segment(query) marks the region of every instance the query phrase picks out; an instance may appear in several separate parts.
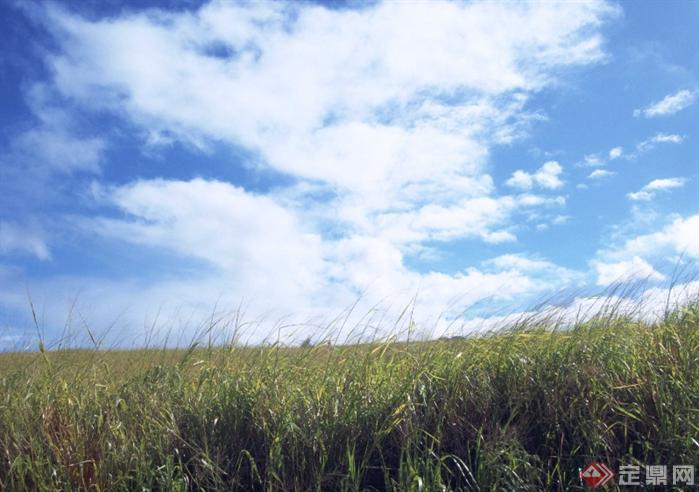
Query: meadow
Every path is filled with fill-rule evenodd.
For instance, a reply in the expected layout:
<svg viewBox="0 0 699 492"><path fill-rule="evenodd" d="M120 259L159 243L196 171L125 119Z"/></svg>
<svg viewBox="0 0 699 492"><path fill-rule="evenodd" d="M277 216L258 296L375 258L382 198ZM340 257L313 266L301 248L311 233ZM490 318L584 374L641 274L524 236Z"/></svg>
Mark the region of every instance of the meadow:
<svg viewBox="0 0 699 492"><path fill-rule="evenodd" d="M609 312L558 330L545 323L528 322L476 337L427 341L386 340L346 345L323 343L303 347L222 345L192 346L186 349L102 350L40 350L36 352L0 354L0 490L346 490L582 490L579 469L595 459L617 468L620 464L699 464L699 303L693 302L670 311L653 324Z"/></svg>

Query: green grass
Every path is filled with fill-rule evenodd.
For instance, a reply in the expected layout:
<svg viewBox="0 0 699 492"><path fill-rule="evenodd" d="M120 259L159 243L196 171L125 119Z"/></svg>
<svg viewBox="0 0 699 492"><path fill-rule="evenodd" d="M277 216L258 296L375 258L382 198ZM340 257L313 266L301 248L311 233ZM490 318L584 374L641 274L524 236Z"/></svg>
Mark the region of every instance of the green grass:
<svg viewBox="0 0 699 492"><path fill-rule="evenodd" d="M565 490L580 488L578 469L593 459L612 464L699 464L699 304L693 303L653 325L613 316L592 319L569 330L551 330L531 324L507 332L463 340L306 347L230 347L128 351L72 350L0 355L0 489L21 490Z"/></svg>

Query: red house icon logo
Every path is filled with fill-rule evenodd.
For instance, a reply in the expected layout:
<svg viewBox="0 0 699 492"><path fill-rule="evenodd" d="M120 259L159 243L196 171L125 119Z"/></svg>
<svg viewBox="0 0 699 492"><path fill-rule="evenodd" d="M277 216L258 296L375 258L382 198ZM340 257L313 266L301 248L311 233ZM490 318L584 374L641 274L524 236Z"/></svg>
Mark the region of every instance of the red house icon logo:
<svg viewBox="0 0 699 492"><path fill-rule="evenodd" d="M614 473L606 465L602 463L593 462L588 465L580 472L580 476L588 486L595 488L603 487L614 477Z"/></svg>

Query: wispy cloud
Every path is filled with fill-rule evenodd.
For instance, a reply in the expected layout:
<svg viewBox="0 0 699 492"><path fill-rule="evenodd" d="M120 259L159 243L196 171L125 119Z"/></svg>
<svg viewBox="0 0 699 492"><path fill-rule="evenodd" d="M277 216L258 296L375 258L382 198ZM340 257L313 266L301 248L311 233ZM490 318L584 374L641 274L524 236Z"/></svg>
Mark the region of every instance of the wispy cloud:
<svg viewBox="0 0 699 492"><path fill-rule="evenodd" d="M593 171L588 175L588 179L601 179L605 178L610 177L616 174L615 172L602 169L597 169Z"/></svg>
<svg viewBox="0 0 699 492"><path fill-rule="evenodd" d="M27 254L32 255L41 260L47 260L51 258L51 254L45 241L37 227L24 224L24 225L0 220L0 255L15 254Z"/></svg>
<svg viewBox="0 0 699 492"><path fill-rule="evenodd" d="M588 167L599 167L605 165L604 159L597 154L589 154L584 156L582 165Z"/></svg>
<svg viewBox="0 0 699 492"><path fill-rule="evenodd" d="M682 143L684 139L684 136L676 134L668 134L660 132L649 138L640 142L636 148L639 153L645 152L649 151L653 149L659 144L667 143L678 144Z"/></svg>
<svg viewBox="0 0 699 492"><path fill-rule="evenodd" d="M686 178L675 177L673 178L669 178L657 179L650 182L638 191L627 194L628 198L635 201L647 201L653 199L658 191L664 191L682 187L686 184Z"/></svg>
<svg viewBox="0 0 699 492"><path fill-rule="evenodd" d="M593 153L585 155L582 161L575 165L579 167L601 167L607 165L607 159L610 161L621 159L632 160L637 158L641 154L653 150L660 144L679 144L683 142L685 138L683 135L659 132L651 137L641 141L637 144L632 152L626 152L622 146L615 146L606 153Z"/></svg>
<svg viewBox="0 0 699 492"><path fill-rule="evenodd" d="M674 114L692 105L696 98L696 91L692 91L684 89L672 94L666 96L661 100L653 103L645 108L634 110L633 115L636 117L642 116L649 118Z"/></svg>
<svg viewBox="0 0 699 492"><path fill-rule="evenodd" d="M63 105L56 102L57 96L51 89L42 84L35 84L27 90L27 101L36 120L32 125L14 135L9 146L9 154L5 158L19 164L27 171L42 179L54 174L69 174L79 172L95 173L99 171L108 144L103 138L89 134L77 124L76 119Z"/></svg>

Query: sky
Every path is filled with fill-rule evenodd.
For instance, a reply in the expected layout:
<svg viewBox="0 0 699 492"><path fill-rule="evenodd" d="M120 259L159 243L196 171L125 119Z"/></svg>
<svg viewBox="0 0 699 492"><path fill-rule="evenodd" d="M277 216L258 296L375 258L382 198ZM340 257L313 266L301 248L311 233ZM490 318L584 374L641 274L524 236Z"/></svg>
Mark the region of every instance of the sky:
<svg viewBox="0 0 699 492"><path fill-rule="evenodd" d="M2 2L0 12L0 350L36 347L36 339L84 344L96 337L110 346L140 345L150 336L184 339L233 313L246 319L249 340L264 340L272 333L311 337L342 319L388 331L407 305L414 322L432 335L445 328L460 334L509 313L530 312L543 298L575 310L617 285L643 283L653 299L664 299L673 281L689 292L699 285L693 274L699 254L699 11L698 2L370 2Z"/></svg>

